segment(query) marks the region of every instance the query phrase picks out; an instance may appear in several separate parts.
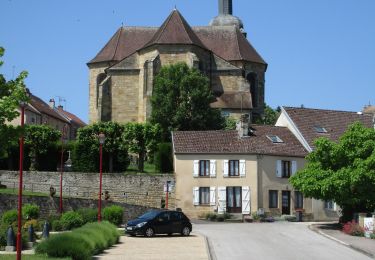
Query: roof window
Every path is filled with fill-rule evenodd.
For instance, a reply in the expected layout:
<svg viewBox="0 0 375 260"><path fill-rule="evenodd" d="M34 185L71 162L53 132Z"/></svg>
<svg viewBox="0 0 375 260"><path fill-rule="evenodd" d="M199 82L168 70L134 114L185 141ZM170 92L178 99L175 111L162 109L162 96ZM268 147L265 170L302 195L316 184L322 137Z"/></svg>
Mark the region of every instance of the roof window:
<svg viewBox="0 0 375 260"><path fill-rule="evenodd" d="M318 133L327 133L327 131L324 127L318 126L314 126L315 131Z"/></svg>
<svg viewBox="0 0 375 260"><path fill-rule="evenodd" d="M274 143L283 143L283 140L279 137L276 135L267 135L268 138Z"/></svg>

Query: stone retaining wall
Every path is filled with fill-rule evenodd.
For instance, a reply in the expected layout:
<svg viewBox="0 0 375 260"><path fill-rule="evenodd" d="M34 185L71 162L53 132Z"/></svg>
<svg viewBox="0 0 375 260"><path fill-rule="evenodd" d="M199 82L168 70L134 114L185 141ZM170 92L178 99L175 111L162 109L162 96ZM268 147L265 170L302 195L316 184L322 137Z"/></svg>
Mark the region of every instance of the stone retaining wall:
<svg viewBox="0 0 375 260"><path fill-rule="evenodd" d="M103 173L103 201L105 191L109 191L110 200L123 203L148 207L160 208L162 199L164 200L166 195L163 188L167 181L175 182L174 175L168 174L164 174L150 176L141 174L137 175L126 175L118 173ZM63 174L63 196L90 199L97 199L99 188L99 173L83 173L67 172ZM23 176L24 190L38 192L49 193L51 185L56 189L56 197L59 196L60 172L24 172ZM18 172L14 171L0 171L0 182L10 188L18 189ZM175 208L175 195L173 189L169 195L169 208Z"/></svg>

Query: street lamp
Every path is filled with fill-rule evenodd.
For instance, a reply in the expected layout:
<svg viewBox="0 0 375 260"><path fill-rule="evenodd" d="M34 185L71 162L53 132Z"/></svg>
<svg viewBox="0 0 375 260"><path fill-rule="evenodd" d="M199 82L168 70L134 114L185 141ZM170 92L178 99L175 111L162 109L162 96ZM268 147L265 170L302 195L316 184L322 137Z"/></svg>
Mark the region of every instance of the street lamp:
<svg viewBox="0 0 375 260"><path fill-rule="evenodd" d="M60 169L60 199L59 210L61 215L63 212L63 207L62 192L63 194L62 187L63 175L64 167L63 162L64 148L64 144L68 143L67 142L67 135L66 137L67 131L67 126L65 123L62 130L61 142L62 142L61 152Z"/></svg>
<svg viewBox="0 0 375 260"><path fill-rule="evenodd" d="M102 221L101 220L101 203L102 185L102 147L105 141L105 137L104 133L100 133L98 136L100 147L99 154L100 152L100 163L99 168L100 172L99 189L99 193L98 210L98 222Z"/></svg>
<svg viewBox="0 0 375 260"><path fill-rule="evenodd" d="M17 241L17 260L21 260L22 241L21 237L22 213L22 199L23 177L23 160L24 146L23 148L24 142L24 134L22 131L20 139L19 140L19 183L18 204L18 220ZM25 108L27 104L27 102L22 101L20 102L21 112L21 130L24 131L24 120ZM30 95L29 89L26 88L26 95L28 99Z"/></svg>

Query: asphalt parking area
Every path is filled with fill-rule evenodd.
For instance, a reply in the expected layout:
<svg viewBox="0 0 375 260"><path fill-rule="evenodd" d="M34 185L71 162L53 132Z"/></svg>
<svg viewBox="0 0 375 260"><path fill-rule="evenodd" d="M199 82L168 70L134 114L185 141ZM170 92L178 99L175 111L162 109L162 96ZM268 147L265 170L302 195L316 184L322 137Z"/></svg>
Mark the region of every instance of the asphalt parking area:
<svg viewBox="0 0 375 260"><path fill-rule="evenodd" d="M190 236L186 237L177 235L169 236L165 235L155 236L151 238L123 236L120 239L120 243L107 250L102 254L93 258L96 259L106 259L147 260L163 260L167 259L198 260L209 260L208 255L205 237L193 232Z"/></svg>

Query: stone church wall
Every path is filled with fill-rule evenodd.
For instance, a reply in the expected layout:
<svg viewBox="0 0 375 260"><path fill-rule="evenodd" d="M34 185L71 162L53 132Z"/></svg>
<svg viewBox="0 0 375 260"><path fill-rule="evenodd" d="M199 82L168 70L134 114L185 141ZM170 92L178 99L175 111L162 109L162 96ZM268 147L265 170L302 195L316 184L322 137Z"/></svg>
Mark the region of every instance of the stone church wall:
<svg viewBox="0 0 375 260"><path fill-rule="evenodd" d="M165 199L164 184L168 181L175 182L174 175L169 174L148 176L149 175L126 175L118 173L103 173L103 192L108 191L112 201L148 207L160 208L161 204L161 198ZM78 198L93 199L98 199L99 181L99 173L83 173L67 172L63 174L63 196ZM56 196L59 196L60 172L24 172L23 178L24 188L27 191L48 193L52 185L56 190ZM0 171L0 182L10 188L18 189L18 172L12 171ZM175 196L174 191L169 194L169 208L173 208L175 204Z"/></svg>

